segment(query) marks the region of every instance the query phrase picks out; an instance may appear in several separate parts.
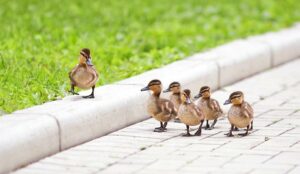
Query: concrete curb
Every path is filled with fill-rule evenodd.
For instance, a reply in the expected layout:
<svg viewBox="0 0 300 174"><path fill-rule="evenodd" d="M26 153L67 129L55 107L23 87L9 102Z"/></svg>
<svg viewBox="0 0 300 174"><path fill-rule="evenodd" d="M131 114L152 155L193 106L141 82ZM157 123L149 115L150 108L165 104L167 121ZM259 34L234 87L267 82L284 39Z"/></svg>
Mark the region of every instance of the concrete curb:
<svg viewBox="0 0 300 174"><path fill-rule="evenodd" d="M78 96L70 96L58 101L51 102L30 108L18 111L10 115L4 116L0 118L0 138L0 173L5 173L50 155L71 147L91 140L145 119L149 118L146 113L146 99L149 93L141 93L140 89L147 84L149 80L156 78L160 79L163 83L165 87L171 82L175 80L181 82L183 87L191 89L193 93L198 92L200 86L204 85L208 85L215 89L220 88L255 74L291 60L300 56L300 27L298 26L292 28L279 31L232 42L203 53L196 54L183 60L175 62L161 68L152 70L131 78L123 80L113 84L96 88L96 98L91 100L83 99ZM84 95L90 92L82 92Z"/></svg>

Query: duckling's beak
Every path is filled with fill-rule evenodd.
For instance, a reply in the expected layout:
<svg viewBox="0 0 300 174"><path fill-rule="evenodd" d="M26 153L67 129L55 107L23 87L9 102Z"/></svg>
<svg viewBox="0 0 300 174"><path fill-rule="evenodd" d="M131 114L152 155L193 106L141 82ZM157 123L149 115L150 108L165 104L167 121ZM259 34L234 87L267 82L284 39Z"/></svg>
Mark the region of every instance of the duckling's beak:
<svg viewBox="0 0 300 174"><path fill-rule="evenodd" d="M191 104L192 103L190 99L191 98L187 98L186 103Z"/></svg>
<svg viewBox="0 0 300 174"><path fill-rule="evenodd" d="M167 89L162 92L166 93L171 91L169 87L168 89Z"/></svg>
<svg viewBox="0 0 300 174"><path fill-rule="evenodd" d="M93 65L92 62L91 58L87 58L86 63L88 65L92 66Z"/></svg>
<svg viewBox="0 0 300 174"><path fill-rule="evenodd" d="M200 92L199 94L193 97L196 99L197 99L203 96L202 95Z"/></svg>
<svg viewBox="0 0 300 174"><path fill-rule="evenodd" d="M224 103L224 105L227 105L231 103L230 99L227 99Z"/></svg>
<svg viewBox="0 0 300 174"><path fill-rule="evenodd" d="M147 86L143 88L142 87L141 91L146 91L151 89Z"/></svg>

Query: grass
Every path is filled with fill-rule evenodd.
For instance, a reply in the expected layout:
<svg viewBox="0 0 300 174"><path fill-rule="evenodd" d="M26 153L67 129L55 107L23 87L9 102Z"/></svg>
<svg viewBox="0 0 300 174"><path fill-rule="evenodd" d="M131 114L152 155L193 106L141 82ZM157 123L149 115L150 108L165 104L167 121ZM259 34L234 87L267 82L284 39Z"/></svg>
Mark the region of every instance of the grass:
<svg viewBox="0 0 300 174"><path fill-rule="evenodd" d="M296 0L247 0L243 1L229 0L217 0L213 1L197 0L103 0L99 1L89 0L21 0L0 0L0 109L9 112L50 101L67 95L66 91L69 87L68 71L77 63L79 50L84 47L89 47L92 51L93 62L102 75L97 86L120 80L169 63L205 49L213 47L235 39L278 29L289 26L300 19L300 3Z"/></svg>

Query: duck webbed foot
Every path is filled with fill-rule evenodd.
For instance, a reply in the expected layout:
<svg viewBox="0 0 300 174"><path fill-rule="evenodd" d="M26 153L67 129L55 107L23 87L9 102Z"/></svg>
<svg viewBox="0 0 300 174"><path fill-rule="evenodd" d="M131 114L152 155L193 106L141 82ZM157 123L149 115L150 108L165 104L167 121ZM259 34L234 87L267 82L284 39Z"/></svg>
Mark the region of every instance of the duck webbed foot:
<svg viewBox="0 0 300 174"><path fill-rule="evenodd" d="M210 128L209 122L210 121L206 120L206 126L203 128L206 130Z"/></svg>
<svg viewBox="0 0 300 174"><path fill-rule="evenodd" d="M154 130L154 132L165 132L167 129L166 130L167 122L164 123L164 125L161 121L160 123L160 127L156 127Z"/></svg>
<svg viewBox="0 0 300 174"><path fill-rule="evenodd" d="M226 135L228 137L233 137L232 130L233 132L234 126L235 125L231 125L230 131L226 134L223 135Z"/></svg>
<svg viewBox="0 0 300 174"><path fill-rule="evenodd" d="M248 130L249 132L250 125L248 125L245 133L241 133L237 135L243 136L247 136L248 134Z"/></svg>
<svg viewBox="0 0 300 174"><path fill-rule="evenodd" d="M186 125L186 127L187 133L182 135L182 136L187 137L192 136L189 131L189 125Z"/></svg>
<svg viewBox="0 0 300 174"><path fill-rule="evenodd" d="M78 93L73 90L69 90L68 92L69 92L73 95L79 95L79 93Z"/></svg>
<svg viewBox="0 0 300 174"><path fill-rule="evenodd" d="M95 98L94 95L95 94L91 94L87 96L83 96L83 98Z"/></svg>
<svg viewBox="0 0 300 174"><path fill-rule="evenodd" d="M210 130L214 129L215 124L217 123L217 119L215 119L211 126L207 129Z"/></svg>
<svg viewBox="0 0 300 174"><path fill-rule="evenodd" d="M92 93L91 94L87 96L83 96L83 98L96 98L94 96L94 92L95 86L93 86L92 89Z"/></svg>
<svg viewBox="0 0 300 174"><path fill-rule="evenodd" d="M202 126L204 121L202 121L201 120L200 125L198 129L194 135L197 136L201 136L202 132Z"/></svg>

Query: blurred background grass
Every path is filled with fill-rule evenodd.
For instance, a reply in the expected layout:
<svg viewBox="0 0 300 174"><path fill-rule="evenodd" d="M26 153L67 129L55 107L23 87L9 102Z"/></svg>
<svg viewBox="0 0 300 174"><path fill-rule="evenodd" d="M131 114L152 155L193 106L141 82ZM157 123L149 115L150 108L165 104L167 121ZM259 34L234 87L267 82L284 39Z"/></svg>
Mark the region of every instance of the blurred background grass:
<svg viewBox="0 0 300 174"><path fill-rule="evenodd" d="M69 87L68 71L77 64L78 54L81 48L86 47L91 49L94 64L101 74L98 86L120 80L169 63L205 49L213 47L235 39L278 29L289 26L300 19L300 4L298 0L216 0L212 1L200 0L105 0L98 1L89 0L0 0L0 109L9 112L59 98L67 95L66 91Z"/></svg>

